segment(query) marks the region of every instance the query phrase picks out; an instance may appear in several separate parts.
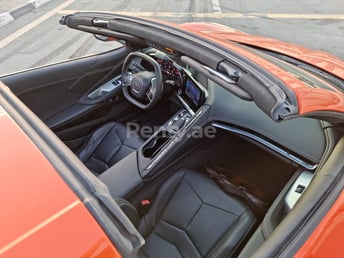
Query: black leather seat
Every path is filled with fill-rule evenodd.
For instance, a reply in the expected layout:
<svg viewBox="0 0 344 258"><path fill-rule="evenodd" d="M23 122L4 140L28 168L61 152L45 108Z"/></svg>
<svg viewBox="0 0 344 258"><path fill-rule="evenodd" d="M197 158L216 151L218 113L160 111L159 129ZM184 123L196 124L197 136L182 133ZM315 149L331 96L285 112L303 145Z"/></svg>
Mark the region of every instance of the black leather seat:
<svg viewBox="0 0 344 258"><path fill-rule="evenodd" d="M142 256L154 258L169 257L173 258L182 257L231 257L237 250L237 248L243 240L252 229L256 221L255 216L249 208L235 197L229 195L222 191L216 183L206 176L198 172L186 169L182 169L169 178L161 187L149 211L139 222L138 228L140 232L146 239L146 243L142 249Z"/></svg>
<svg viewBox="0 0 344 258"><path fill-rule="evenodd" d="M98 175L100 174L113 165L132 152L138 149L143 143L143 141L140 137L129 130L123 125L119 123L114 122L110 122L97 129L86 142L77 154L80 158L92 172Z"/></svg>

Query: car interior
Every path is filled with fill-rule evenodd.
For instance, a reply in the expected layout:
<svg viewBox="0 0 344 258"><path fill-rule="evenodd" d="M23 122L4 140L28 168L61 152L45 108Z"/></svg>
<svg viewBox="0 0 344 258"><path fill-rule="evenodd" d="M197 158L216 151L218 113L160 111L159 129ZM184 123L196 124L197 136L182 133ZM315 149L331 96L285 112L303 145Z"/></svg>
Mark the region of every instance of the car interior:
<svg viewBox="0 0 344 258"><path fill-rule="evenodd" d="M290 213L313 179L316 172L328 158L339 138L330 123L320 120L302 117L276 123L252 101L246 101L226 89L204 71L195 62L195 55L189 55L187 51L175 50L174 46L158 43L154 38L139 44L125 44L113 51L29 70L2 77L1 81L32 111L37 115L94 175L106 185L112 196L145 240L138 254L143 257L248 257L270 236L285 217ZM217 58L205 53L210 62L221 62Z"/></svg>

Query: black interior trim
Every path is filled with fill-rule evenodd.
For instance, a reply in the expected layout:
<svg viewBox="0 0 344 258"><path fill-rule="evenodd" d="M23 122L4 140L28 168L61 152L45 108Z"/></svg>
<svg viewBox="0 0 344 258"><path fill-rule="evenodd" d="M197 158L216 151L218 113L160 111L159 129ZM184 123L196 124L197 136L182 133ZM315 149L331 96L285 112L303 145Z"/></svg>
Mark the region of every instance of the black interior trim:
<svg viewBox="0 0 344 258"><path fill-rule="evenodd" d="M91 27L83 25L78 25L77 28L79 30L95 34L97 34L109 36L120 39L127 40L127 41L135 43L135 44L143 46L145 41L137 37L130 35L131 34L122 33L107 29L98 27Z"/></svg>
<svg viewBox="0 0 344 258"><path fill-rule="evenodd" d="M183 62L189 65L195 69L199 72L205 75L210 79L216 82L221 86L229 91L238 97L244 100L252 101L253 100L251 96L245 91L237 86L236 83L232 83L228 82L229 78L224 78L213 72L212 73L212 69L208 67L203 65L197 61L187 56L182 56L181 59Z"/></svg>
<svg viewBox="0 0 344 258"><path fill-rule="evenodd" d="M320 161L325 149L326 141L323 128L319 120L300 117L279 122L276 122L271 119L252 102L244 101L238 98L213 82L209 80L208 86L213 89L216 100L212 100L209 104L211 108L208 121L220 121L224 123L236 126L259 135L270 140L295 154L305 160L307 160L312 164L318 164Z"/></svg>
<svg viewBox="0 0 344 258"><path fill-rule="evenodd" d="M293 162L305 168L305 169L313 171L317 168L318 164L312 164L305 160L294 155L294 154L290 153L290 151L283 149L270 141L264 139L256 134L254 134L239 128L224 124L220 122L213 122L211 125L217 128L223 129L232 133L243 136L247 137L263 145L273 151Z"/></svg>
<svg viewBox="0 0 344 258"><path fill-rule="evenodd" d="M337 144L331 155L324 165L317 172L311 183L291 211L276 228L265 242L260 247L255 253L253 257L274 257L278 256L287 257L293 257L309 236L313 230L317 227L324 216L342 191L344 182L344 160L342 154L344 151L344 137L342 137Z"/></svg>

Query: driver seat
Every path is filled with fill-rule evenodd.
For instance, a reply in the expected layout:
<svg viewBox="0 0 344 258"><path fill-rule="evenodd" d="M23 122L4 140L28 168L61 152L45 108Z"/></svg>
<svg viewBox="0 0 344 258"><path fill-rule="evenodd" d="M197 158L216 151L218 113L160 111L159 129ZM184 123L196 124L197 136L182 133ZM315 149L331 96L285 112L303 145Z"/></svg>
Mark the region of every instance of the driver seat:
<svg viewBox="0 0 344 258"><path fill-rule="evenodd" d="M116 163L131 153L135 151L143 144L143 140L138 135L127 129L125 125L115 122L110 122L95 130L77 153L79 158L95 175L99 175Z"/></svg>

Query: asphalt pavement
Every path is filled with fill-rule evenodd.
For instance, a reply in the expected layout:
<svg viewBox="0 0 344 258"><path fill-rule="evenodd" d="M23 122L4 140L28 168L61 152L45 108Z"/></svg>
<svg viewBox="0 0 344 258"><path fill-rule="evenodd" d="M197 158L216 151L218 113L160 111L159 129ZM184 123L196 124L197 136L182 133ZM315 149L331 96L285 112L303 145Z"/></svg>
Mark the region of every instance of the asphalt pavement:
<svg viewBox="0 0 344 258"><path fill-rule="evenodd" d="M216 22L250 33L298 44L312 49L326 51L344 59L343 37L344 31L344 1L340 0L287 0L275 0L271 1L261 0L252 1L248 0L147 0L143 1L125 0L36 0L29 1L19 0L0 0L0 75L81 56L96 53L113 48L113 43L96 41L92 35L69 29L58 24L61 16L78 11L86 11L93 10L109 12L117 12L136 16L151 17L179 23L198 21ZM4 17L3 13L12 15L13 20L2 26ZM21 13L17 7L28 6L25 13Z"/></svg>

